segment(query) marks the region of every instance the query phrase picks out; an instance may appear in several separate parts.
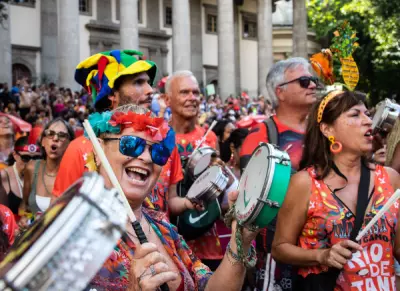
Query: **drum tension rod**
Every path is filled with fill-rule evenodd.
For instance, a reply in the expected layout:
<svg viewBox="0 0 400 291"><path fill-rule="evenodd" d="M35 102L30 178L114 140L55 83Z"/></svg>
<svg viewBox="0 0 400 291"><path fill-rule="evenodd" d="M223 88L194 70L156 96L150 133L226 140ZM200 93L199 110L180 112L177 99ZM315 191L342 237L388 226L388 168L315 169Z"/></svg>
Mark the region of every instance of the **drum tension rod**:
<svg viewBox="0 0 400 291"><path fill-rule="evenodd" d="M279 208L280 206L278 202L274 201L268 199L264 200L260 198L257 198L257 200L265 204L266 204L271 207Z"/></svg>
<svg viewBox="0 0 400 291"><path fill-rule="evenodd" d="M287 165L289 164L290 160L290 159L285 158L281 156L269 155L266 157L269 158L278 159L280 164Z"/></svg>

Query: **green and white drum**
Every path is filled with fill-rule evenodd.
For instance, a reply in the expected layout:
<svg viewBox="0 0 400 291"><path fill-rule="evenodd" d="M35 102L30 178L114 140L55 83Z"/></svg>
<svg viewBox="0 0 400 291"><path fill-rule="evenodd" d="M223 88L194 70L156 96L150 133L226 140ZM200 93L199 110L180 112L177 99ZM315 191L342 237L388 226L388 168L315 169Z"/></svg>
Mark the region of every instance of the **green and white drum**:
<svg viewBox="0 0 400 291"><path fill-rule="evenodd" d="M236 217L240 224L247 226L255 226L261 228L266 227L276 216L284 200L287 190L291 173L291 164L289 156L286 152L277 149L274 145L265 143L260 143L260 145L255 149L245 170L241 177L239 185L239 194L235 205Z"/></svg>

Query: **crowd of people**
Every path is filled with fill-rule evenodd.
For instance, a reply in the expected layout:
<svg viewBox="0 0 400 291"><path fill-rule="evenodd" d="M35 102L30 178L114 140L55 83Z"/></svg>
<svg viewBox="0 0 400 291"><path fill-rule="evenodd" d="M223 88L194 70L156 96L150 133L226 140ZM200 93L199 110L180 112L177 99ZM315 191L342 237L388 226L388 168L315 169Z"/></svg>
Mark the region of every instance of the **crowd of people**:
<svg viewBox="0 0 400 291"><path fill-rule="evenodd" d="M155 290L165 282L171 290L396 290L395 280L400 271L395 262L400 256L400 233L397 225L398 205L394 204L374 230L360 241L355 242L353 230L359 218L360 187L366 183L368 207L362 211L361 222L368 222L400 186L400 125L396 125L391 132L380 132L374 136L371 131L373 108L369 108L364 93L336 89L319 98L317 91L322 85L305 58L292 58L277 62L269 71L266 81L269 96L250 97L245 91L239 96L229 96L224 101L217 95L207 96L191 71L177 71L154 85L157 67L154 62L143 59L138 51L117 50L93 55L76 66L75 79L83 87L80 93L51 84L33 85L25 78L18 80L10 90L6 84L0 85L0 156L2 167L0 174L0 251L3 258L17 236L22 233L50 207L52 203L86 172L97 172L104 178L106 187L113 186L83 129L83 121L88 119L135 215L143 228L149 242L141 245L131 225L127 225L127 234L118 243L113 253L90 283L90 290ZM290 156L292 175L284 203L277 217L265 229L250 229L239 227L235 217L229 229L222 221L237 199L238 191L223 193L217 200L205 204L186 199L186 194L196 177L190 176L186 163L200 144L214 151L210 162L234 174L230 182L239 180L255 149L261 142L272 143ZM186 218L198 221L207 216L207 223L196 231ZM23 130L25 122L31 125L29 131ZM236 232L241 232L241 242L237 240ZM211 125L212 131L205 135Z"/></svg>

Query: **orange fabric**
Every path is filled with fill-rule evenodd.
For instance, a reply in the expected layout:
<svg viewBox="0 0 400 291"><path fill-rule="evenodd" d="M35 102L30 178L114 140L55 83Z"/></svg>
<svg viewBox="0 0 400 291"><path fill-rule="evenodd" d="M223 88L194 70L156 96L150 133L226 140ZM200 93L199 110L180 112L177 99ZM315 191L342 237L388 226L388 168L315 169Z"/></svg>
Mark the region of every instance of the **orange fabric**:
<svg viewBox="0 0 400 291"><path fill-rule="evenodd" d="M10 246L14 243L15 235L15 231L18 230L18 226L15 220L14 216L12 212L9 208L4 205L0 204L0 217L3 223L3 229L2 229L7 235Z"/></svg>
<svg viewBox="0 0 400 291"><path fill-rule="evenodd" d="M399 209L399 202L395 202L385 214L362 239L360 243L364 251L354 253L352 259L348 261L338 279L335 290L349 291L354 290L395 290L394 253L394 243L397 226L397 217ZM307 216L307 221L300 236L298 245L304 249L326 249L339 242L348 239L354 224L355 216L329 189L322 180L317 180L314 169L307 169L312 179L312 189ZM375 172L374 189L370 202L371 207L365 214L362 230L366 225L384 205L394 192L386 170L377 164ZM316 274L327 271L327 267L315 266L299 269L299 274L305 277L309 274Z"/></svg>
<svg viewBox="0 0 400 291"><path fill-rule="evenodd" d="M199 259L218 260L223 259L223 255L221 246L216 228L216 223L207 233L206 233L201 237L195 240L187 242L190 247L196 255ZM197 125L196 128L191 132L184 134L176 134L176 141L178 148L180 156L188 157L191 154L205 134L205 130ZM207 136L205 141L201 146L209 146L216 149L217 142L217 138L215 134L211 131Z"/></svg>
<svg viewBox="0 0 400 291"><path fill-rule="evenodd" d="M167 213L168 211L168 194L169 186L177 184L183 177L182 167L180 157L177 148L175 147L166 165L164 165L161 173L154 187L151 192L150 199L154 206L156 210L160 210Z"/></svg>
<svg viewBox="0 0 400 291"><path fill-rule="evenodd" d="M65 152L61 161L59 171L56 178L53 190L53 195L57 197L61 196L64 191L82 176L84 172L89 171L85 166L87 160L89 156L93 151L93 147L91 143L88 139L83 136L81 136L72 141Z"/></svg>

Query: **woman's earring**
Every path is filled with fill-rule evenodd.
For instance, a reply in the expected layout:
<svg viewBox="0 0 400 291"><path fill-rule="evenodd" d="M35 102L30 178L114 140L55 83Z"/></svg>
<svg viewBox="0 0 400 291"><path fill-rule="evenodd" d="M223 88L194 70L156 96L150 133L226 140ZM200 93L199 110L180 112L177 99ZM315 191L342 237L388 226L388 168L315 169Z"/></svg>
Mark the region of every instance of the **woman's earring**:
<svg viewBox="0 0 400 291"><path fill-rule="evenodd" d="M336 141L335 140L334 136L329 136L329 140L331 144L330 146L330 150L333 154L337 154L341 152L342 150L342 144L340 142Z"/></svg>

